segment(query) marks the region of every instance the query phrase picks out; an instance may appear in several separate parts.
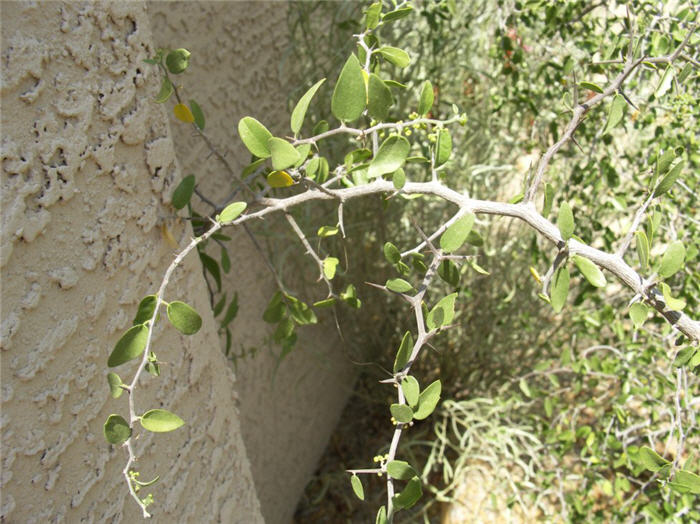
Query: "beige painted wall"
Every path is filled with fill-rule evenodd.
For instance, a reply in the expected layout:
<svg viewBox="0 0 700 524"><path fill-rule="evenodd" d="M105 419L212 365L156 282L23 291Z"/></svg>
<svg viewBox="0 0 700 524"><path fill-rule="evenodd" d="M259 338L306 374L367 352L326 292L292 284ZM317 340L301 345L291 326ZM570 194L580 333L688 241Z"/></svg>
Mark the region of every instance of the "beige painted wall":
<svg viewBox="0 0 700 524"><path fill-rule="evenodd" d="M107 356L133 316L138 300L155 289L173 252L161 236L160 225L166 223L183 245L192 231L176 219L168 198L184 171L209 176L205 188L215 192L227 186L224 174L211 162L203 162L203 149L183 127L170 129L166 109L150 102L159 87L154 68L141 63L158 46L187 46L194 52L192 74L182 81L204 109L216 141L226 147L238 165L246 160L233 131L240 115L253 112L266 120L284 113L283 82L274 77L282 43L265 24L283 23L284 11L272 3L151 4L149 13L143 2L82 3L74 2L1 2L0 7L2 41L1 202L0 268L2 299L0 303L0 430L2 438L0 519L4 522L134 522L141 513L128 497L121 473L126 453L104 443L101 426L109 412L126 413L126 397L110 400L105 380ZM332 331L310 330L271 381L276 361L265 341L270 329L260 321L260 313L274 289L260 259L245 239L237 236L232 247L235 272L226 289L237 290L244 306L235 322L234 347L259 347L256 356L239 362L237 384L229 362L224 358L197 258L192 256L176 274L165 300L184 299L201 311L205 326L195 337L182 337L171 328L157 329L154 349L164 364L161 379L145 378L140 386L137 410L163 406L187 419L187 426L167 435L142 435L136 443L142 479L160 473L162 481L153 487L155 522L262 522L287 522L344 404L352 379L352 368L336 354ZM126 378L131 366L117 369ZM196 81L205 72L208 82Z"/></svg>
<svg viewBox="0 0 700 524"><path fill-rule="evenodd" d="M260 321L261 315L277 287L263 260L245 233L235 233L230 247L233 269L225 280L223 288L230 298L237 291L242 309L233 324L233 351L249 355L236 361L236 388L240 401L241 427L264 518L270 524L290 522L298 499L313 472L350 393L355 371L342 351L330 317L324 316L325 326L300 328L298 345L277 369L276 358L279 348L268 342L274 328ZM249 114L262 121L273 133L283 136L290 134L287 95L292 88L293 63L286 56L287 4L279 1L198 2L196 11L190 2L154 2L149 4L155 43L163 47L185 47L192 52L190 65L182 80L186 95L196 99L206 113L207 125L205 130L233 165L240 169L250 161L250 155L238 138L236 128L240 118ZM178 157L184 173L194 173L203 191L217 202L230 193L232 181L219 162L212 158L202 140L192 134L188 126L172 124ZM266 221L266 230L276 235L269 245L274 250L288 250L304 262L303 248L288 234L290 229L285 220L276 217ZM305 296L300 283L286 282L310 300L325 298L324 288L310 289ZM252 357L248 351L257 348ZM219 255L216 247L211 255Z"/></svg>

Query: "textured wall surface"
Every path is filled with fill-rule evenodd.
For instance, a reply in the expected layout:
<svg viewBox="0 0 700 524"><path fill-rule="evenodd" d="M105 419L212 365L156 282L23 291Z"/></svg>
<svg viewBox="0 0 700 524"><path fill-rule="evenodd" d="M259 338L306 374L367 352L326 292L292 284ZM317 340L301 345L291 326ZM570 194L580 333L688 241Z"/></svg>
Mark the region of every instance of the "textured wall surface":
<svg viewBox="0 0 700 524"><path fill-rule="evenodd" d="M101 427L109 412L127 413L126 394L116 401L109 398L105 376L107 356L131 320L140 297L154 291L173 252L162 237L160 227L165 222L183 246L192 231L176 220L168 196L181 176L164 109L151 101L159 83L154 69L141 62L155 51L146 6L141 2L86 3L82 2L2 2L2 103L0 268L2 287L0 336L2 456L0 518L3 522L137 522L141 513L128 495L121 473L126 452L105 443ZM157 330L154 349L164 363L160 380L146 375L136 397L138 411L161 406L179 413L188 424L174 432L155 436L144 432L136 442L142 480L160 473L162 481L153 487L155 522L263 522L242 438L231 369L222 355L198 261L192 256L177 273L164 299L184 299L201 311L205 325L195 337L184 337L168 326ZM133 374L134 364L116 368L125 379Z"/></svg>
<svg viewBox="0 0 700 524"><path fill-rule="evenodd" d="M244 356L236 360L236 389L240 401L241 427L265 521L269 524L287 524L291 520L296 504L322 453L350 392L354 378L353 368L341 351L331 318L325 317L325 326L303 327L295 350L277 366L278 347L268 342L274 328L261 321L261 315L276 286L260 255L244 233L226 232L234 237L230 245L233 270L224 280L223 290L231 297L237 291L241 308L233 325L233 351ZM193 11L191 2L149 2L154 41L161 47L185 47L193 53L187 73L181 77L185 99L195 98L206 114L206 131L231 163L240 170L250 159L250 155L239 140L236 132L238 120L247 115L257 118L278 136L289 135L289 114L286 102L291 87L288 73L294 73L294 64L288 59L286 3L257 1L238 2L197 2L198 9ZM219 204L231 191L232 181L221 164L210 155L206 145L186 126L173 123L172 128L178 157L184 173L195 173L201 190ZM260 243L278 253L285 251L302 266L313 272L298 241L290 237L288 224L280 217L267 219ZM324 289L310 289L305 294L299 282L285 282L307 299L325 298ZM211 256L218 256L218 248L213 248Z"/></svg>

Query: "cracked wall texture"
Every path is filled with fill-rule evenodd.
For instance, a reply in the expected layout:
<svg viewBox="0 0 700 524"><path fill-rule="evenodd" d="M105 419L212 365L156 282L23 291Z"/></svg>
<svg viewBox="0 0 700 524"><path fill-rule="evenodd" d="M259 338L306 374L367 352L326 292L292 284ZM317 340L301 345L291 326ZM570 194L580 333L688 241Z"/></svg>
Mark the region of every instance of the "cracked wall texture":
<svg viewBox="0 0 700 524"><path fill-rule="evenodd" d="M346 403L354 380L353 366L343 353L333 320L327 312L320 313L323 325L300 328L296 348L277 366L276 356L281 349L268 341L275 327L261 322L262 313L276 289L275 283L262 258L244 232L225 231L234 238L229 245L233 270L224 279L222 291L229 297L238 292L241 308L232 326L233 352L241 356L236 359L236 388L240 401L241 427L263 515L267 524L290 523L298 499L311 476ZM235 169L242 169L250 160L250 154L237 137L237 122L244 116L254 116L278 136L290 135L287 96L294 84L295 65L288 51L287 32L287 3L270 1L246 2L199 2L195 11L191 2L154 2L148 4L156 46L173 48L186 47L192 54L190 65L182 80L185 101L194 97L206 115L206 131ZM184 174L195 173L199 187L220 205L231 192L234 183L223 165L210 155L206 145L185 125L172 124L177 156ZM251 226L260 233L259 241L278 265L283 252L311 277L316 270L283 217L266 219L263 230L257 223ZM307 300L325 298L327 290L320 287L305 289L302 282L285 282ZM212 245L211 255L218 258L218 247Z"/></svg>
<svg viewBox="0 0 700 524"><path fill-rule="evenodd" d="M164 107L151 103L159 83L155 69L141 62L155 50L144 2L2 2L1 96L2 100L0 269L2 286L0 337L1 396L0 430L2 436L0 521L9 522L135 522L141 518L137 505L129 498L121 472L126 459L124 450L108 445L102 437L102 423L111 412L127 413L126 394L116 401L109 398L105 377L107 356L133 316L139 299L155 289L173 252L160 232L165 223L183 246L191 234L190 227L175 219L168 197L181 176ZM158 407L175 410L188 424L175 432L154 436L144 432L136 442L142 480L161 474L161 481L153 487L155 522L229 522L252 523L263 521L241 432L233 374L223 354L197 259L191 256L175 275L165 299L184 299L202 312L204 327L195 337L184 337L163 323L156 331L154 350L164 362L160 380L146 375L138 389L137 411ZM133 374L134 363L116 369L125 378Z"/></svg>

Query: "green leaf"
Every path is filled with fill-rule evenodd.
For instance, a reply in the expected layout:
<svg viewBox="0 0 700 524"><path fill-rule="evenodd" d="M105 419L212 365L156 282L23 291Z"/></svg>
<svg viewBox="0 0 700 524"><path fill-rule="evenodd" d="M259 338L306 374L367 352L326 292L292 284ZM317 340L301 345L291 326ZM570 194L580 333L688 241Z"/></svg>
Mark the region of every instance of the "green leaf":
<svg viewBox="0 0 700 524"><path fill-rule="evenodd" d="M275 137L268 138L268 148L271 153L273 170L282 170L294 165L300 158L300 154L290 143L283 139Z"/></svg>
<svg viewBox="0 0 700 524"><path fill-rule="evenodd" d="M111 396L116 399L120 397L125 390L121 387L123 383L120 377L115 373L110 372L107 376Z"/></svg>
<svg viewBox="0 0 700 524"><path fill-rule="evenodd" d="M604 287L607 282L602 272L595 263L586 258L574 254L573 260L579 270L584 276L589 283L595 287Z"/></svg>
<svg viewBox="0 0 700 524"><path fill-rule="evenodd" d="M403 168L399 168L394 172L392 176L392 180L394 187L398 190L402 189L405 185L406 181L406 176Z"/></svg>
<svg viewBox="0 0 700 524"><path fill-rule="evenodd" d="M200 130L204 130L205 126L205 118L201 108L195 100L190 100L190 108L192 113L194 117L194 122Z"/></svg>
<svg viewBox="0 0 700 524"><path fill-rule="evenodd" d="M251 117L244 117L239 121L238 128L239 135L244 144L251 153L257 157L262 158L267 158L271 156L268 142L272 135L263 124Z"/></svg>
<svg viewBox="0 0 700 524"><path fill-rule="evenodd" d="M671 87L675 73L675 70L673 66L669 64L665 70L655 91L655 97L658 98L662 97Z"/></svg>
<svg viewBox="0 0 700 524"><path fill-rule="evenodd" d="M441 384L440 380L436 380L421 392L419 397L418 406L413 418L417 420L422 420L428 417L434 410L440 398L441 390Z"/></svg>
<svg viewBox="0 0 700 524"><path fill-rule="evenodd" d="M408 362L413 348L414 342L411 333L407 331L404 336L397 352L393 368L393 372L397 373L403 369Z"/></svg>
<svg viewBox="0 0 700 524"><path fill-rule="evenodd" d="M336 235L339 231L339 227L335 226L321 226L318 231L317 234L318 237L323 238L332 236Z"/></svg>
<svg viewBox="0 0 700 524"><path fill-rule="evenodd" d="M333 297L329 297L331 298L324 299L313 303L313 307L319 308L323 308L332 306L336 301L337 300Z"/></svg>
<svg viewBox="0 0 700 524"><path fill-rule="evenodd" d="M563 202L560 207L558 215L557 224L563 240L566 241L573 235L574 227L574 219L572 211L568 203L567 202Z"/></svg>
<svg viewBox="0 0 700 524"><path fill-rule="evenodd" d="M401 68L404 68L409 65L410 61L410 57L408 53L402 49L390 46L384 46L378 49L378 51L386 60L395 65Z"/></svg>
<svg viewBox="0 0 700 524"><path fill-rule="evenodd" d="M679 351L674 359L673 363L674 367L682 367L686 365L691 361L698 351L696 348L690 347L686 347Z"/></svg>
<svg viewBox="0 0 700 524"><path fill-rule="evenodd" d="M634 325L635 329L639 329L645 321L648 315L649 308L645 304L640 302L635 302L630 308L630 316Z"/></svg>
<svg viewBox="0 0 700 524"><path fill-rule="evenodd" d="M155 103L165 103L170 97L174 91L174 87L171 81L167 77L163 77L160 90L158 94L155 99Z"/></svg>
<svg viewBox="0 0 700 524"><path fill-rule="evenodd" d="M552 185L548 183L545 183L544 188L544 201L542 215L546 218L551 211L552 206L554 197L554 189Z"/></svg>
<svg viewBox="0 0 700 524"><path fill-rule="evenodd" d="M393 279L389 279L386 283L386 288L393 292L400 293L406 293L412 291L413 287L410 283L405 280L398 278Z"/></svg>
<svg viewBox="0 0 700 524"><path fill-rule="evenodd" d="M241 173L241 178L245 178L254 173L264 164L266 163L266 158L259 158L245 167Z"/></svg>
<svg viewBox="0 0 700 524"><path fill-rule="evenodd" d="M427 79L423 84L420 95L419 99L418 110L418 114L422 116L426 115L431 109L433 105L434 101L434 93L432 83Z"/></svg>
<svg viewBox="0 0 700 524"><path fill-rule="evenodd" d="M120 445L130 438L132 431L129 425L125 419L119 415L115 414L110 414L103 427L104 436L108 443L115 445Z"/></svg>
<svg viewBox="0 0 700 524"><path fill-rule="evenodd" d="M143 323L132 327L126 331L117 343L114 348L108 359L108 367L115 367L140 356L143 352L145 348L149 330Z"/></svg>
<svg viewBox="0 0 700 524"><path fill-rule="evenodd" d="M332 97L331 106L331 110L334 116L342 121L350 122L355 120L360 117L365 108L366 102L366 91L362 68L356 56L351 54L344 66L336 83Z"/></svg>
<svg viewBox="0 0 700 524"><path fill-rule="evenodd" d="M670 190L679 176L684 166L685 162L682 160L676 164L661 181L656 188L654 192L654 197L658 197Z"/></svg>
<svg viewBox="0 0 700 524"><path fill-rule="evenodd" d="M450 157L452 150L452 141L450 133L448 129L443 128L439 132L436 144L435 161L435 166L438 167L444 164Z"/></svg>
<svg viewBox="0 0 700 524"><path fill-rule="evenodd" d="M215 305L213 309L213 314L215 317L219 315L223 310L225 306L227 297L225 292L222 297L220 299Z"/></svg>
<svg viewBox="0 0 700 524"><path fill-rule="evenodd" d="M325 80L325 78L316 83L303 95L294 108L292 112L290 125L293 133L296 135L300 132L310 103L313 97Z"/></svg>
<svg viewBox="0 0 700 524"><path fill-rule="evenodd" d="M386 465L387 472L392 478L400 480L409 480L418 475L414 468L408 463L404 461L397 460L393 460Z"/></svg>
<svg viewBox="0 0 700 524"><path fill-rule="evenodd" d="M195 187L195 175L188 175L182 179L174 191L172 197L172 204L177 210L184 208L189 203Z"/></svg>
<svg viewBox="0 0 700 524"><path fill-rule="evenodd" d="M679 493L692 493L700 496L700 476L688 471L682 469L677 471L672 482L669 482L669 486L675 491Z"/></svg>
<svg viewBox="0 0 700 524"><path fill-rule="evenodd" d="M597 85L591 82L582 81L579 84L580 87L597 93L603 93L603 89Z"/></svg>
<svg viewBox="0 0 700 524"><path fill-rule="evenodd" d="M166 65L169 72L173 74L182 74L188 67L191 54L187 49L179 48L168 53L166 57Z"/></svg>
<svg viewBox="0 0 700 524"><path fill-rule="evenodd" d="M476 231L472 229L469 233L466 240L467 243L476 247L480 247L484 245L484 240L482 236Z"/></svg>
<svg viewBox="0 0 700 524"><path fill-rule="evenodd" d="M559 313L565 305L569 290L570 280L570 274L568 268L562 264L555 272L553 276L550 294L551 304L555 312Z"/></svg>
<svg viewBox="0 0 700 524"><path fill-rule="evenodd" d="M362 483L360 479L357 475L353 474L351 477L351 485L354 492L358 499L364 500L364 492Z"/></svg>
<svg viewBox="0 0 700 524"><path fill-rule="evenodd" d="M408 404L410 407L414 408L417 406L419 398L420 390L419 384L415 377L409 375L401 381L401 388Z"/></svg>
<svg viewBox="0 0 700 524"><path fill-rule="evenodd" d="M179 428L186 423L180 417L166 410L160 409L153 409L144 413L140 418L141 425L147 430L153 432L169 432Z"/></svg>
<svg viewBox="0 0 700 524"><path fill-rule="evenodd" d="M620 94L616 94L613 99L610 108L606 125L603 133L605 134L614 128L621 122L624 115L626 104L624 97Z"/></svg>
<svg viewBox="0 0 700 524"><path fill-rule="evenodd" d="M387 119L390 108L394 101L391 91L378 75L373 73L369 75L368 94L368 112L371 117L379 121L383 121Z"/></svg>
<svg viewBox="0 0 700 524"><path fill-rule="evenodd" d="M437 329L450 324L453 320L455 315L455 304L457 293L452 293L439 301L427 316L426 321L427 326L430 331Z"/></svg>
<svg viewBox="0 0 700 524"><path fill-rule="evenodd" d="M408 7L404 7L387 13L383 15L382 20L383 22L387 22L399 19L410 15L413 10L409 5Z"/></svg>
<svg viewBox="0 0 700 524"><path fill-rule="evenodd" d="M686 301L683 299L678 299L672 296L670 288L666 283L662 282L658 285L661 288L664 301L668 309L675 311L680 311L684 309L686 305Z"/></svg>
<svg viewBox="0 0 700 524"><path fill-rule="evenodd" d="M686 251L682 241L675 241L669 245L662 258L660 267L658 271L659 276L663 278L669 278L682 268L684 263Z"/></svg>
<svg viewBox="0 0 700 524"><path fill-rule="evenodd" d="M365 27L368 29L372 29L376 28L379 22L382 8L382 2L375 2L368 7L365 12Z"/></svg>
<svg viewBox="0 0 700 524"><path fill-rule="evenodd" d="M234 320L237 314L238 310L238 297L236 292L231 301L221 322L221 327L224 328L230 324L230 322Z"/></svg>
<svg viewBox="0 0 700 524"><path fill-rule="evenodd" d="M646 469L653 472L657 472L662 468L670 464L670 462L664 459L650 447L644 446L639 451L636 457L636 461Z"/></svg>
<svg viewBox="0 0 700 524"><path fill-rule="evenodd" d="M375 524L387 524L386 509L384 505L382 505L379 509L376 517Z"/></svg>
<svg viewBox="0 0 700 524"><path fill-rule="evenodd" d="M441 262L438 268L438 274L441 279L455 288L459 286L460 276L460 272L458 267L452 260L446 259Z"/></svg>
<svg viewBox="0 0 700 524"><path fill-rule="evenodd" d="M390 412L397 422L404 423L409 423L413 418L413 411L408 405L395 403L390 405Z"/></svg>
<svg viewBox="0 0 700 524"><path fill-rule="evenodd" d="M647 271L649 264L649 252L650 250L649 241L644 231L639 230L635 233L637 253L641 266L642 271Z"/></svg>
<svg viewBox="0 0 700 524"><path fill-rule="evenodd" d="M263 321L270 323L276 323L281 320L286 310L286 306L282 300L283 296L279 290L273 296L263 314Z"/></svg>
<svg viewBox="0 0 700 524"><path fill-rule="evenodd" d="M300 325L317 324L317 317L311 308L305 303L289 295L285 295L289 301L289 312L291 317Z"/></svg>
<svg viewBox="0 0 700 524"><path fill-rule="evenodd" d="M400 252L396 246L390 242L386 242L383 247L383 251L385 259L391 264L395 264L399 262L401 258Z"/></svg>
<svg viewBox="0 0 700 524"><path fill-rule="evenodd" d="M341 293L340 298L348 305L358 310L361 306L361 301L357 298L356 289L353 284L349 284L344 292Z"/></svg>
<svg viewBox="0 0 700 524"><path fill-rule="evenodd" d="M148 321L150 321L154 313L157 300L155 295L148 295L139 302L137 313L132 323L134 325L142 324Z"/></svg>
<svg viewBox="0 0 700 524"><path fill-rule="evenodd" d="M201 328L202 320L199 314L192 307L185 303L180 301L173 301L168 304L167 309L167 314L168 318L175 328L184 334L189 335L196 333Z"/></svg>
<svg viewBox="0 0 700 524"><path fill-rule="evenodd" d="M367 177L372 178L394 172L404 164L410 150L410 142L403 136L394 135L387 138L381 145L375 156L370 163Z"/></svg>
<svg viewBox="0 0 700 524"><path fill-rule="evenodd" d="M221 274L218 262L213 258L202 251L199 252L200 259L205 269L211 274L215 281L217 285L217 291L221 291L222 280L221 279Z"/></svg>
<svg viewBox="0 0 700 524"><path fill-rule="evenodd" d="M466 240L473 226L475 218L474 214L470 213L467 213L450 226L447 229L440 238L440 247L444 252L449 253L454 252L462 246Z"/></svg>
<svg viewBox="0 0 700 524"><path fill-rule="evenodd" d="M532 398L532 393L525 379L521 378L519 381L519 388L527 398Z"/></svg>
<svg viewBox="0 0 700 524"><path fill-rule="evenodd" d="M335 276L337 267L339 263L339 259L334 257L328 257L323 260L322 266L323 264L323 272L325 276L328 280L332 280Z"/></svg>
<svg viewBox="0 0 700 524"><path fill-rule="evenodd" d="M674 149L668 149L662 154L657 154L656 163L655 175L657 177L667 172L676 156Z"/></svg>
<svg viewBox="0 0 700 524"><path fill-rule="evenodd" d="M410 479L402 491L394 496L392 500L394 506L398 509L406 509L411 507L419 500L422 495L422 488L420 479L417 476Z"/></svg>
<svg viewBox="0 0 700 524"><path fill-rule="evenodd" d="M231 268L231 262L228 253L227 249L222 246L220 251L221 255L221 267L224 272L224 273L228 274Z"/></svg>
<svg viewBox="0 0 700 524"><path fill-rule="evenodd" d="M321 120L315 124L312 130L312 135L315 136L322 134L328 131L329 129L329 125L327 121L325 120Z"/></svg>
<svg viewBox="0 0 700 524"><path fill-rule="evenodd" d="M247 207L247 202L235 202L226 206L223 210L220 215L217 216L217 220L219 223L226 224L230 223L238 217Z"/></svg>

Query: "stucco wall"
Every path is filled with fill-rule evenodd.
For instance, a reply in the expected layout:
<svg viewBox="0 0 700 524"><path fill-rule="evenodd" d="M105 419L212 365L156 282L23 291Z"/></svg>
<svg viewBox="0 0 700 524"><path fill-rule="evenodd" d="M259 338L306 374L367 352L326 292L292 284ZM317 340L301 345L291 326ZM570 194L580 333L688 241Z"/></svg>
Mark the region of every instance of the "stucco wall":
<svg viewBox="0 0 700 524"><path fill-rule="evenodd" d="M275 327L261 321L262 312L277 287L263 260L245 233L226 231L234 236L229 246L233 270L224 280L222 290L230 297L237 291L241 308L233 325L233 351L247 355L236 360L236 389L240 402L241 428L265 521L269 524L290 523L297 502L318 461L339 418L354 381L354 367L345 357L332 319L326 311L322 316L325 325L301 328L296 348L277 366L276 355L281 349L268 341ZM192 2L154 2L148 4L156 45L163 47L186 47L192 54L189 68L182 81L186 99L195 98L205 113L207 122L205 130L230 162L239 169L248 164L250 155L238 138L236 129L239 118L249 115L259 119L277 136L290 135L287 96L292 87L295 66L287 52L287 2L259 1L199 2L195 11ZM232 182L222 165L210 155L206 146L187 126L173 124L172 129L178 158L184 173L194 173L204 193L217 202L230 193ZM260 242L278 253L285 250L313 275L315 269L282 217L267 218ZM286 281L288 285L308 299L324 298L324 288L304 290L300 282Z"/></svg>
<svg viewBox="0 0 700 524"><path fill-rule="evenodd" d="M197 99L207 115L207 130L235 166L244 166L249 157L235 137L238 118L251 113L279 134L287 133L286 78L278 66L285 49L285 3L259 2L114 2L101 4L70 2L0 2L2 22L2 191L0 339L2 463L0 517L5 522L132 522L141 517L120 475L126 453L103 442L102 425L109 412L127 413L125 397L110 400L105 379L107 356L133 316L138 300L155 289L173 253L159 231L164 222L183 246L191 234L189 226L176 219L168 197L183 174L195 173L207 195L228 194L228 176L184 124L168 125L169 109L151 102L159 83L154 67L141 63L159 47L186 47L193 52L191 66L182 81L185 97ZM332 328L303 329L296 349L277 369L274 347L267 342L272 329L259 319L275 285L248 238L236 233L230 247L234 271L224 285L229 297L236 290L242 307L233 325L234 350L258 348L237 362L235 382L231 363L222 356L216 321L212 318L198 260L192 255L176 274L165 299L185 299L202 313L205 325L195 337L182 337L171 328L157 330L154 350L164 362L161 379L145 378L139 389L137 410L164 406L187 419L187 426L167 435L144 435L137 441L142 479L162 475L154 489L156 522L288 522L349 394L354 372L339 350ZM116 370L128 378L128 365Z"/></svg>
<svg viewBox="0 0 700 524"><path fill-rule="evenodd" d="M173 252L159 232L165 221L178 239L190 236L189 226L175 222L168 198L180 175L164 109L150 101L159 84L155 71L140 62L155 51L145 5L141 2L82 3L74 2L2 2L2 234L0 247L1 283L2 463L0 519L4 522L136 522L141 518L137 507L129 497L121 473L126 453L105 443L101 427L109 412L127 413L126 394L116 401L109 398L105 377L107 356L133 316L140 297L154 290ZM233 376L222 354L196 258L190 258L176 275L167 297L185 299L203 313L204 327L195 337L183 337L170 327L157 332L154 349L164 363L161 380L146 376L138 390L137 411L163 406L183 416L188 425L172 433L161 435L142 434L136 443L142 480L160 473L162 481L153 487L155 522L263 522L240 430ZM134 366L117 368L124 377Z"/></svg>

